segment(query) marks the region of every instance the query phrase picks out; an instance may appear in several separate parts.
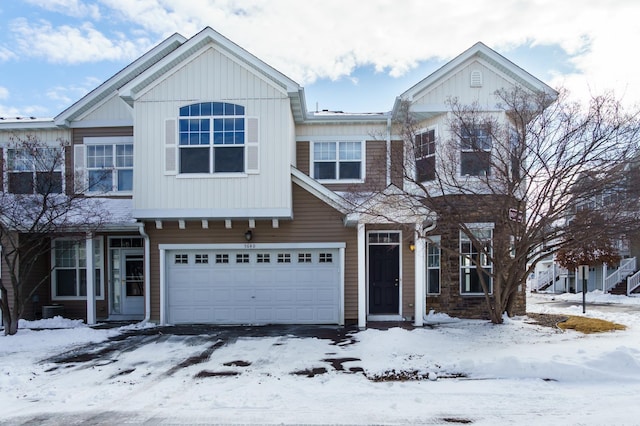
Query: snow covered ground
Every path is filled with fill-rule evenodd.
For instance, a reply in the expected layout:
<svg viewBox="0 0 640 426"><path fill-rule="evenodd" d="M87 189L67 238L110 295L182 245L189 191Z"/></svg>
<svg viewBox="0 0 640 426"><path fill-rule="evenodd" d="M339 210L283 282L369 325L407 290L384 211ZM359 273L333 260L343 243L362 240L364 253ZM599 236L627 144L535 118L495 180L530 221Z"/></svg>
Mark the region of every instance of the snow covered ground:
<svg viewBox="0 0 640 426"><path fill-rule="evenodd" d="M640 309L617 312L588 305L587 315L626 324L628 330L588 336L531 324L527 317L512 319L497 327L483 321L456 320L439 315L431 316L437 327L416 329L364 330L336 346L331 340L288 335L254 338L242 338L222 344L189 336L161 336L148 329L149 340L131 349L105 354L97 359L60 364L44 360L89 343L98 347L111 337L122 335L123 329L97 330L63 319L26 323L16 336L0 336L0 424L137 424L236 424L426 424L523 425L578 424L583 425L640 424L640 410L637 403L640 385ZM529 312L582 315L581 295L530 295ZM640 299L590 293L590 303L626 306L640 303ZM420 376L422 380L374 381L372 378L395 376ZM196 363L187 363L208 350L211 356ZM568 301L560 306L548 302L552 299ZM69 327L36 331L26 328Z"/></svg>

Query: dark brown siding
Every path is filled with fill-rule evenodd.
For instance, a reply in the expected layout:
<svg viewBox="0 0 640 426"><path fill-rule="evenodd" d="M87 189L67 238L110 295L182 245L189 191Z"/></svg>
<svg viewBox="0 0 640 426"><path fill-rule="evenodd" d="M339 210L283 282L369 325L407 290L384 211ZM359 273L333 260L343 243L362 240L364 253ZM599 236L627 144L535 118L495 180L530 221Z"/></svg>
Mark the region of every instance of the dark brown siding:
<svg viewBox="0 0 640 426"><path fill-rule="evenodd" d="M296 167L302 172L308 176L310 176L310 168L309 164L310 156L310 142L296 142Z"/></svg>
<svg viewBox="0 0 640 426"><path fill-rule="evenodd" d="M395 185L400 188L403 188L404 172L404 156L403 141L392 141L391 148L391 183Z"/></svg>
<svg viewBox="0 0 640 426"><path fill-rule="evenodd" d="M290 221L280 220L278 228L273 228L271 221L256 221L256 227L253 231L253 243L276 243L345 242L345 321L349 323L357 321L357 234L355 228L346 228L343 224L343 215L306 191L294 184L293 189L293 203L294 219ZM223 221L209 221L209 229L202 229L200 221L186 222L186 229L179 229L177 222L168 221L163 223L163 230L158 230L153 222L146 223L146 228L151 240L151 320L159 320L160 297L159 284L160 277L159 244L170 244L245 243L244 234L248 228L247 221L232 221L233 229L225 229Z"/></svg>

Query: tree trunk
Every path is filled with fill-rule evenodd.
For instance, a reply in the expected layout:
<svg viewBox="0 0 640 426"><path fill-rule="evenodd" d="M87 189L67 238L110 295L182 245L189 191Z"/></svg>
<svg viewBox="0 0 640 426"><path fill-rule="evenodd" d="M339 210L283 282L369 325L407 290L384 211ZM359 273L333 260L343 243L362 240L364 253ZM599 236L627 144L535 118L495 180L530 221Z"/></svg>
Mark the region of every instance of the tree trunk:
<svg viewBox="0 0 640 426"><path fill-rule="evenodd" d="M8 292L3 286L0 291L1 295L0 305L2 313L2 320L4 327L4 335L13 335L17 333L18 325L18 318L12 318L11 312L9 307Z"/></svg>

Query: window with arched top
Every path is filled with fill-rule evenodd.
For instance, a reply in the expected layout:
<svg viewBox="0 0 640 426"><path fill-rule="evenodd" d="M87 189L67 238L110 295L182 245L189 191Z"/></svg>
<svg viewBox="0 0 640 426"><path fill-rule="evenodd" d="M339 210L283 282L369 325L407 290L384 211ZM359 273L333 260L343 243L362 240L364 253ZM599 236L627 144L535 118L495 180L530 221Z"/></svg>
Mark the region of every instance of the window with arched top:
<svg viewBox="0 0 640 426"><path fill-rule="evenodd" d="M245 106L224 102L201 102L180 107L176 132L174 119L167 120L166 129L166 152L165 171L169 173L190 174L247 173L258 173L258 127L257 118L245 117Z"/></svg>

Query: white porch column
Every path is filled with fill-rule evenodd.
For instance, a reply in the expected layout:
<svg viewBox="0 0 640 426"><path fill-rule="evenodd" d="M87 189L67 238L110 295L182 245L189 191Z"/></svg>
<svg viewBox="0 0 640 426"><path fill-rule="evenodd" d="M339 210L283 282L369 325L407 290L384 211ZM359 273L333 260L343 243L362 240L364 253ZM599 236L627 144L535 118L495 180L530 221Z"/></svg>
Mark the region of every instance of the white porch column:
<svg viewBox="0 0 640 426"><path fill-rule="evenodd" d="M606 280L608 272L608 268L606 263L603 263L603 267L602 286L602 290L604 293L606 286Z"/></svg>
<svg viewBox="0 0 640 426"><path fill-rule="evenodd" d="M95 283L95 277L93 235L89 232L86 237L85 244L86 268L86 282L87 304L87 324L90 325L96 324L96 306Z"/></svg>
<svg viewBox="0 0 640 426"><path fill-rule="evenodd" d="M165 284L165 271L166 263L165 265L166 257L166 253L165 249L160 249L159 257L160 270L160 325L166 325L167 323L165 304L166 303Z"/></svg>
<svg viewBox="0 0 640 426"><path fill-rule="evenodd" d="M366 243L365 224L358 223L357 228L358 252L358 328L366 328L366 311L367 313L366 304Z"/></svg>
<svg viewBox="0 0 640 426"><path fill-rule="evenodd" d="M417 223L414 235L414 242L415 246L414 257L414 263L415 287L414 292L415 296L414 307L415 311L414 318L414 326L423 326L424 322L423 317L425 313L425 276L426 260L425 256L426 252L426 239L420 236L421 225Z"/></svg>

